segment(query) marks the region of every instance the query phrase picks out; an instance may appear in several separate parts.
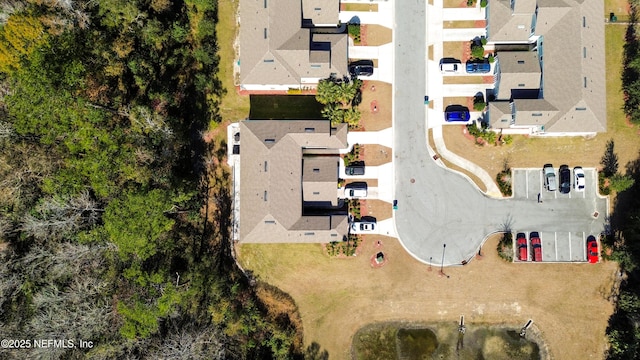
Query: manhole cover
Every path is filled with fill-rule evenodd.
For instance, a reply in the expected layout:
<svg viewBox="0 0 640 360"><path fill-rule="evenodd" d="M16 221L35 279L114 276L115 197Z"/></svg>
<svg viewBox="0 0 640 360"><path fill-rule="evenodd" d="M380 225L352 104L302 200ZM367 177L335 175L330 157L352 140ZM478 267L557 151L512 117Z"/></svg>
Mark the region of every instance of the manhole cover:
<svg viewBox="0 0 640 360"><path fill-rule="evenodd" d="M413 183L415 183L415 179L413 178L411 178L410 182Z"/></svg>

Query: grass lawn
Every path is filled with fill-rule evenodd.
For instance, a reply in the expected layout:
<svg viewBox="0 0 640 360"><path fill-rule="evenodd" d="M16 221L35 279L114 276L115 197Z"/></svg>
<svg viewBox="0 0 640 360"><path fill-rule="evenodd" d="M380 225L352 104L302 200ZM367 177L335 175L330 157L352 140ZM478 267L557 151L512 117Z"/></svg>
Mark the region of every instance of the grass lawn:
<svg viewBox="0 0 640 360"><path fill-rule="evenodd" d="M484 83L484 77L482 76L446 76L444 77L443 78L443 84L480 84ZM464 72L464 69L460 70Z"/></svg>
<svg viewBox="0 0 640 360"><path fill-rule="evenodd" d="M311 95L250 95L251 105L250 119L322 119L321 111L324 106L315 100L315 96Z"/></svg>
<svg viewBox="0 0 640 360"><path fill-rule="evenodd" d="M494 146L478 146L463 136L461 127L453 126L447 126L443 128L444 139L448 149L474 162L485 169L492 177L502 169L503 160L508 159L511 167L538 167L545 163L552 163L556 166L566 163L571 166L581 165L587 167L600 167L600 161L605 149L606 141L613 138L615 142L615 149L619 158L620 169L623 173L627 162L637 159L640 149L640 142L638 136L638 127L628 124L622 110L623 102L621 87L622 56L624 40L625 26L617 25L605 25L606 58L607 114L608 129L607 133L588 138L579 137L533 138L522 136L514 136L512 145L498 147Z"/></svg>
<svg viewBox="0 0 640 360"><path fill-rule="evenodd" d="M443 3L443 7L446 8L467 8L467 1L465 0L444 0Z"/></svg>
<svg viewBox="0 0 640 360"><path fill-rule="evenodd" d="M238 29L236 22L236 14L238 2L228 1L222 1L218 3L218 21L216 28L219 49L218 53L220 61L218 72L218 77L222 83L225 93L219 107L221 119L223 123L234 122L244 119L249 115L249 96L239 96L235 89L235 85L233 68L236 55L233 46Z"/></svg>
<svg viewBox="0 0 640 360"><path fill-rule="evenodd" d="M386 44L392 42L392 30L386 27L379 25L374 25L366 24L366 38L367 46L378 46Z"/></svg>
<svg viewBox="0 0 640 360"><path fill-rule="evenodd" d="M292 296L298 306L304 327L305 347L315 342L328 351L329 359L351 359L350 348L355 332L369 324L391 321L401 321L406 323L455 322L464 314L467 323L506 324L523 324L532 318L555 359L571 359L602 358L605 344L604 333L614 306L607 300L616 271L616 264L608 262L597 264L522 264L508 263L497 257L497 238L488 240L484 246L482 259L475 259L463 267L444 268L449 278L439 277L437 265L432 268L417 261L408 254L396 239L375 235L366 235L358 256L345 259L332 258L324 254L320 244L247 244L238 246L239 259L243 267L252 271L261 280L278 287ZM381 250L388 262L381 268L371 267L371 258Z"/></svg>
<svg viewBox="0 0 640 360"><path fill-rule="evenodd" d="M344 11L370 11L377 12L378 10L378 5L376 4L361 4L351 3L348 3L344 4Z"/></svg>
<svg viewBox="0 0 640 360"><path fill-rule="evenodd" d="M476 21L474 20L468 20L464 21L444 21L443 24L443 28L445 29L460 28L475 28L476 26Z"/></svg>
<svg viewBox="0 0 640 360"><path fill-rule="evenodd" d="M465 46L468 46L468 44L464 42L443 42L443 58L454 58L459 60L463 59Z"/></svg>
<svg viewBox="0 0 640 360"><path fill-rule="evenodd" d="M604 15L606 19L610 19L609 18L610 13L614 13L617 17L619 22L623 22L629 20L630 9L628 0L605 0L604 5Z"/></svg>

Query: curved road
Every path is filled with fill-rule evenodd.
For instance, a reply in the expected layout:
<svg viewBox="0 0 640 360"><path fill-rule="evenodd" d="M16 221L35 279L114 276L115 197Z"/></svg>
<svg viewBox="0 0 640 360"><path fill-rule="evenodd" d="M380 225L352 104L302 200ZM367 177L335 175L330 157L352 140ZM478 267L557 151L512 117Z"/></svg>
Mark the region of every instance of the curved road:
<svg viewBox="0 0 640 360"><path fill-rule="evenodd" d="M425 100L427 77L425 66L427 58L427 2L422 0L395 0L393 125L394 147L395 197L398 201L398 207L394 215L397 233L401 243L410 254L422 262L445 266L460 264L473 258L488 234L508 228L524 231L582 231L598 234L604 229L604 215L594 219L591 215L595 209L602 209L602 203L598 204L592 199L572 199L585 202L580 211L556 211L553 201L540 204L536 200L492 199L479 192L467 178L438 166L432 159L427 148L427 124ZM602 198L596 201L607 203Z"/></svg>

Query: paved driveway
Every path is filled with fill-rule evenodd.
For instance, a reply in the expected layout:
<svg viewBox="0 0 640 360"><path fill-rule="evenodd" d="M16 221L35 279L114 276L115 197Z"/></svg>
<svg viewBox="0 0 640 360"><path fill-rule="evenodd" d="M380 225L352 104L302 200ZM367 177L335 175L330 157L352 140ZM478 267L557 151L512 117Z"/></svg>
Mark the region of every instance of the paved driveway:
<svg viewBox="0 0 640 360"><path fill-rule="evenodd" d="M394 144L395 197L398 201L398 210L393 213L398 236L405 249L417 259L426 263L454 265L471 259L489 234L509 228L536 229L552 232L561 231L597 234L603 231L607 200L596 198L589 201L583 199L583 207L573 211L556 211L552 201L539 202L529 199L491 199L479 192L462 176L437 166L430 156L427 147L424 95L427 81L426 64L426 8L428 3L417 0L398 0L395 4L396 27L394 37L394 130L393 134ZM592 216L596 210L601 214L597 217Z"/></svg>

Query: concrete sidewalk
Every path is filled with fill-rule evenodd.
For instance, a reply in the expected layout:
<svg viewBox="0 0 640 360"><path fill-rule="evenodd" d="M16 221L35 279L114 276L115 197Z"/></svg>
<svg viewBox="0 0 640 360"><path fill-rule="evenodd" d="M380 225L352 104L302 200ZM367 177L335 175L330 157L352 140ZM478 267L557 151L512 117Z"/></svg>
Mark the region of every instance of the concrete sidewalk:
<svg viewBox="0 0 640 360"><path fill-rule="evenodd" d="M481 37L486 35L486 29L482 28L463 28L459 29L443 29L442 34L442 41L449 42L457 42L459 41L468 42L472 40L477 37Z"/></svg>
<svg viewBox="0 0 640 360"><path fill-rule="evenodd" d="M481 8L478 1L475 8L442 8L442 21L458 21L481 20L486 20L486 8Z"/></svg>
<svg viewBox="0 0 640 360"><path fill-rule="evenodd" d="M353 144L379 144L393 149L392 128L388 128L380 131L352 131L348 132L347 137L347 141L349 145L349 148L340 152L345 153L349 152Z"/></svg>
<svg viewBox="0 0 640 360"><path fill-rule="evenodd" d="M448 161L456 165L461 167L477 176L483 182L487 189L486 195L497 198L502 198L502 195L498 187L491 176L483 169L474 163L448 150L445 145L442 133L442 127L437 126L432 128L432 131L436 149L439 154Z"/></svg>

